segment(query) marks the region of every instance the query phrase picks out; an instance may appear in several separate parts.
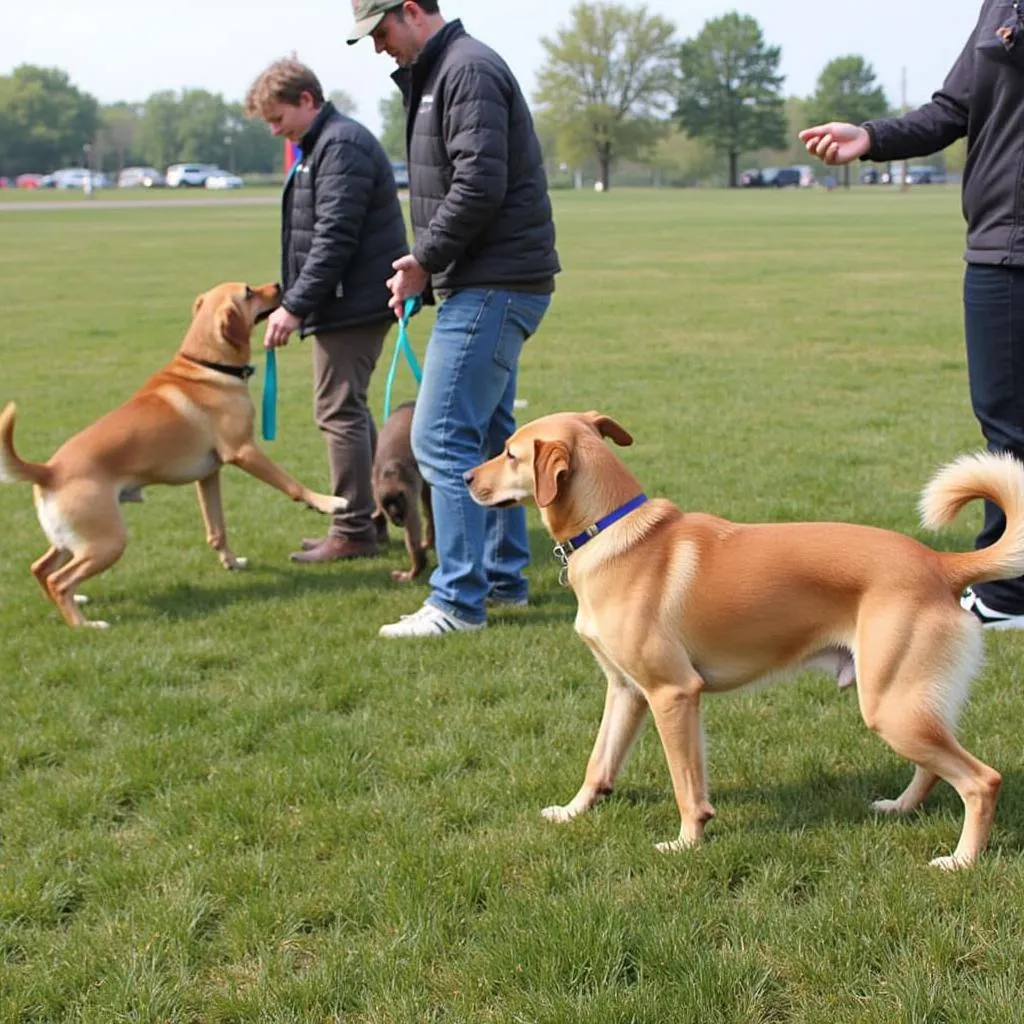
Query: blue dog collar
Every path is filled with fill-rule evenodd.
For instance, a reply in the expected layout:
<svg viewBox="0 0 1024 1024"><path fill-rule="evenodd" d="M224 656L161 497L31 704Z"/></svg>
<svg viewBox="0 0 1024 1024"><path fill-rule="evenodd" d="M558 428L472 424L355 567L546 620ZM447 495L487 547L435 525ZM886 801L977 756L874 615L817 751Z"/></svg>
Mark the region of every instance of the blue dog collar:
<svg viewBox="0 0 1024 1024"><path fill-rule="evenodd" d="M569 556L593 538L613 524L623 518L648 500L647 495L642 493L636 497L595 522L577 535L555 545L553 553L562 565L563 570L567 569Z"/></svg>

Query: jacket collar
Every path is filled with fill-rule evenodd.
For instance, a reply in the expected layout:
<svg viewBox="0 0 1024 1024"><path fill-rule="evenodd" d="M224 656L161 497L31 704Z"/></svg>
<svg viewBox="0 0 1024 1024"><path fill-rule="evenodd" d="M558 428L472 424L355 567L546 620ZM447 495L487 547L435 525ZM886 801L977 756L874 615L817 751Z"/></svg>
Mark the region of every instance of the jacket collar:
<svg viewBox="0 0 1024 1024"><path fill-rule="evenodd" d="M309 154L315 145L326 123L337 111L331 100L326 100L300 141L299 145L303 154Z"/></svg>
<svg viewBox="0 0 1024 1024"><path fill-rule="evenodd" d="M447 23L427 40L423 48L410 66L397 69L391 76L408 100L413 87L420 88L452 41L467 34L460 18Z"/></svg>

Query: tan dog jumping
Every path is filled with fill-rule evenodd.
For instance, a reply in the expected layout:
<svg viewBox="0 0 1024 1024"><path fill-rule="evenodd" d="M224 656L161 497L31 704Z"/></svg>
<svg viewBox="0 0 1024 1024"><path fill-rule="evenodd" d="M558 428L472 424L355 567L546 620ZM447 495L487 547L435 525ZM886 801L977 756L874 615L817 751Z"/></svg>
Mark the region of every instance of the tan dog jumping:
<svg viewBox="0 0 1024 1024"><path fill-rule="evenodd" d="M1001 776L961 747L953 734L982 654L981 624L957 602L965 585L1024 574L1024 469L1010 457L984 453L963 457L940 471L925 490L920 503L923 523L931 529L947 525L967 502L984 497L1000 506L1008 519L1005 534L990 548L966 553L939 553L897 532L843 523L737 524L706 514L684 512L666 500L643 500L638 482L601 438L629 446L633 438L611 418L594 412L546 416L516 431L503 453L465 475L473 498L486 507L535 500L549 534L559 543L578 603L575 626L608 676L604 713L582 787L569 804L545 809L548 821L567 822L609 794L649 706L666 754L681 821L679 838L659 845L662 850L682 849L699 842L714 811L708 800L699 704L702 694L726 692L812 665L827 667L849 682L852 657L863 721L916 768L902 795L872 805L880 812L910 813L919 807L940 778L953 785L965 805L964 825L955 851L931 863L947 869L971 865L985 845L991 830Z"/></svg>
<svg viewBox="0 0 1024 1024"><path fill-rule="evenodd" d="M253 438L254 409L247 387L252 326L279 306L280 292L274 283L253 289L243 283L225 283L195 299L192 322L176 356L129 400L65 442L45 465L20 459L13 446L15 406L10 402L0 414L0 481L32 481L38 519L52 547L31 566L32 573L69 625L107 628L107 622L85 620L75 595L80 584L113 565L124 551L127 537L119 502L139 499L140 489L151 484L182 484L196 482L207 538L225 568L236 569L246 565L228 546L221 497L219 471L222 464L232 464L323 514L345 509L344 499L312 492L275 465L256 445Z"/></svg>

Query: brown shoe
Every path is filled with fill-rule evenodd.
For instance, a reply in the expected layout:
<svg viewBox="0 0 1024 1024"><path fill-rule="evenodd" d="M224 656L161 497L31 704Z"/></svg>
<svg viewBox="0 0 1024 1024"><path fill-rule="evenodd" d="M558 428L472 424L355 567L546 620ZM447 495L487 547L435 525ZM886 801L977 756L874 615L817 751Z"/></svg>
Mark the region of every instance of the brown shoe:
<svg viewBox="0 0 1024 1024"><path fill-rule="evenodd" d="M328 540L328 537L309 538L303 538L300 543L301 549L303 551L308 551L320 546Z"/></svg>
<svg viewBox="0 0 1024 1024"><path fill-rule="evenodd" d="M357 541L332 537L328 537L316 546L290 555L291 561L299 563L326 563L338 560L345 560L375 556L378 552L376 541Z"/></svg>

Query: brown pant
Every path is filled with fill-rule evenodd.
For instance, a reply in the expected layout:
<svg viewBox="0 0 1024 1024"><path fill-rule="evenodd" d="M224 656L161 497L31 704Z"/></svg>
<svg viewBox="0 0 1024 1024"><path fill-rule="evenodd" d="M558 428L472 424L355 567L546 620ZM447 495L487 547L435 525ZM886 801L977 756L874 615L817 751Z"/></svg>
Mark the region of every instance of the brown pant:
<svg viewBox="0 0 1024 1024"><path fill-rule="evenodd" d="M330 530L331 536L356 541L373 541L376 535L371 516L374 508L371 481L372 463L376 446L376 428L366 400L370 379L382 350L384 341L394 321L384 321L315 335L313 349L314 377L314 419L326 439L333 495L347 498L349 504L347 510L334 516Z"/></svg>

